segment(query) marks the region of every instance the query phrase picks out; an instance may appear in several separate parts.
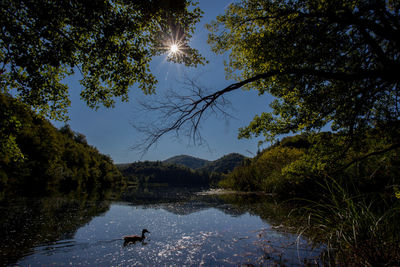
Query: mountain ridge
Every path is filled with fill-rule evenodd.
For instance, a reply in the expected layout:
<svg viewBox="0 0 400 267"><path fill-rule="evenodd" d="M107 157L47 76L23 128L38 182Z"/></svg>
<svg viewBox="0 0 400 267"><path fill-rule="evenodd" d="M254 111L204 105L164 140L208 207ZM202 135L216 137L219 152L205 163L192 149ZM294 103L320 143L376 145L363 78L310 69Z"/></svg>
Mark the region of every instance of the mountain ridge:
<svg viewBox="0 0 400 267"><path fill-rule="evenodd" d="M194 170L203 171L210 173L214 172L221 173L227 173L233 170L237 166L241 164L246 157L238 153L229 153L213 161L206 160L188 155L180 155L174 156L162 161L164 163L180 165Z"/></svg>
<svg viewBox="0 0 400 267"><path fill-rule="evenodd" d="M212 161L211 161L200 169L200 170L205 171L209 173L227 173L232 171L235 167L240 165L246 157L238 153L229 153L216 160Z"/></svg>
<svg viewBox="0 0 400 267"><path fill-rule="evenodd" d="M221 179L222 175L230 172L237 166L241 165L245 158L243 155L236 153L230 153L214 161L210 161L186 155L180 155L169 158L163 161L149 161L137 162L129 164L117 164L116 166L127 179L129 184L139 186L145 187L150 184L177 185L175 186L192 185L214 185Z"/></svg>
<svg viewBox="0 0 400 267"><path fill-rule="evenodd" d="M211 161L200 158L194 157L195 156L186 155L180 154L182 155L177 155L169 158L161 162L166 163L180 165L193 169L199 169L213 161Z"/></svg>

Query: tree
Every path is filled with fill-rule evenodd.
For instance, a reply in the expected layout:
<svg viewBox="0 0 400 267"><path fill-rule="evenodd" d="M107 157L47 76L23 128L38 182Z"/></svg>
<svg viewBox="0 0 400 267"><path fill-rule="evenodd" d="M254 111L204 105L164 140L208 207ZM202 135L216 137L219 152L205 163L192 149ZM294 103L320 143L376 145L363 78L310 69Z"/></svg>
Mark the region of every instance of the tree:
<svg viewBox="0 0 400 267"><path fill-rule="evenodd" d="M128 101L128 88L136 84L146 93L153 93L157 79L150 73L149 64L152 57L166 52L167 46L180 40L182 53L169 59L192 66L203 63L204 60L195 49L190 48L187 43L193 32L195 23L199 21L201 12L191 0L147 0L141 1L105 0L81 1L77 0L59 1L27 0L6 0L0 2L0 92L12 94L42 114L54 119L65 120L67 108L70 104L67 85L63 84L63 79L78 70L82 76L80 83L84 86L80 96L92 109L101 106L112 107L116 98Z"/></svg>
<svg viewBox="0 0 400 267"><path fill-rule="evenodd" d="M0 141L0 198L17 191L19 193L44 193L74 190L86 191L99 187L114 187L122 184L124 180L114 165L110 157L100 154L97 149L87 144L85 136L75 132L67 125L58 130L41 116L35 113L25 105L13 98L0 94L0 109L9 110L14 121L18 121L17 129L7 127L11 132L0 132L1 136L8 133L18 150L14 151L9 147L4 147L4 143ZM22 155L25 160L18 160ZM17 151L20 155L16 155Z"/></svg>
<svg viewBox="0 0 400 267"><path fill-rule="evenodd" d="M208 27L210 33L208 41L215 53L229 53L229 59L226 64L227 78L235 78L238 82L211 94L198 93L196 97L190 96L178 99L181 103L179 117L169 109L169 113L175 115L175 124L168 125L164 130L179 130L184 123L190 124L195 131L206 110L220 108L218 101L229 92L241 88L256 90L261 94L268 93L276 98L271 104L272 112L266 112L256 116L248 126L240 129L239 138L246 138L263 135L268 140L272 140L279 135L307 131L317 131L328 125L335 131L339 131L348 136L354 136L368 128L377 128L384 129L384 133L393 136L399 128L400 38L400 1L341 0L337 1L313 0L288 1L284 0L245 0L229 5L224 14L219 16ZM163 105L170 108L174 105Z"/></svg>

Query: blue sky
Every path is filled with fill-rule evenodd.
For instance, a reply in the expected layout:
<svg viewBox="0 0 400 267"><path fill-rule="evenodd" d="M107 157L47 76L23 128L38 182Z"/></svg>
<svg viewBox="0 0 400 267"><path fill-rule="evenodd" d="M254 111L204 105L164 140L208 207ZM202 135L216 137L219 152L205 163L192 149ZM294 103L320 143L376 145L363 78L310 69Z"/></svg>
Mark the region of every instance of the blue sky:
<svg viewBox="0 0 400 267"><path fill-rule="evenodd" d="M72 104L69 110L70 124L72 129L85 135L89 144L95 146L101 153L110 155L115 163L125 163L143 160L164 160L172 156L184 154L211 160L215 160L229 153L236 152L251 157L257 150L257 144L260 139L242 140L237 139L238 128L246 126L256 114L269 110L268 104L273 100L269 95L258 96L257 91L249 91L237 90L225 96L233 104L230 113L235 117L227 121L214 117L210 117L203 121L201 133L207 145L193 145L185 136L178 139L172 134L166 135L144 155L131 148L141 140L141 135L131 126L142 118L138 108L137 99L144 99L144 94L135 86L131 88L129 96L131 100L127 103L118 102L113 109L100 108L96 111L89 108L80 98L79 93L82 88L76 75L65 80L70 87L71 100ZM207 42L208 31L203 27L218 15L224 13L224 10L231 1L219 0L200 0L200 7L204 12L201 22L197 24L197 28L190 45L200 51L210 63L196 68L189 68L182 65L165 61L166 56L154 58L151 64L152 73L157 77L158 81L156 96L146 97L148 100L161 95L164 91L172 88L185 95L185 90L181 83L183 75L195 78L203 85L209 89L214 91L222 89L233 82L225 79L225 75L223 62L229 55L216 55L212 53ZM63 126L61 122L53 122L58 127ZM147 114L150 118L153 114Z"/></svg>

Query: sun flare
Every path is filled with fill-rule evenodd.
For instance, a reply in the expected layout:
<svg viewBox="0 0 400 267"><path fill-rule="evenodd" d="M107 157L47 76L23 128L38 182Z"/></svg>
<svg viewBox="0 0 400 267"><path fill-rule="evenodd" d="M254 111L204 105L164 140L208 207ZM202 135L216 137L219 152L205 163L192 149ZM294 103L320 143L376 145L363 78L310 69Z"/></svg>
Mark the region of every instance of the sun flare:
<svg viewBox="0 0 400 267"><path fill-rule="evenodd" d="M160 45L160 50L167 54L167 59L171 61L177 62L180 60L186 55L187 47L184 42L185 41L184 36L176 33L175 36L170 36L165 38L162 42L161 47Z"/></svg>
<svg viewBox="0 0 400 267"><path fill-rule="evenodd" d="M179 52L179 48L177 44L172 44L170 47L170 51L173 55L174 54Z"/></svg>

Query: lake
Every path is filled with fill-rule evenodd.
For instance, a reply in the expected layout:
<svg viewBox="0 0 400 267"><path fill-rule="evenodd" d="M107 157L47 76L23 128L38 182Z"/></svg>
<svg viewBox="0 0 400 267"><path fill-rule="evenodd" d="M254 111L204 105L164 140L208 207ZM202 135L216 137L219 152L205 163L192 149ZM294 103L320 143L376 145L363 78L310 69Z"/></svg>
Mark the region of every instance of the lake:
<svg viewBox="0 0 400 267"><path fill-rule="evenodd" d="M76 199L63 197L34 199L30 198L18 199L6 204L1 204L1 237L3 241L0 248L1 258L0 265L35 266L223 266L274 265L299 266L317 264L322 248L314 247L304 238L283 228L276 219L276 211L270 208L276 206L263 196L255 195L217 194L184 188L169 189L150 189L129 191L111 200L101 200L93 198ZM150 231L143 242L124 244L122 237L126 235L140 234L144 227Z"/></svg>

